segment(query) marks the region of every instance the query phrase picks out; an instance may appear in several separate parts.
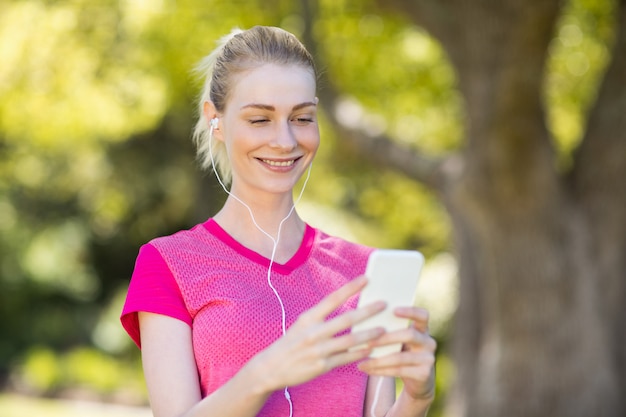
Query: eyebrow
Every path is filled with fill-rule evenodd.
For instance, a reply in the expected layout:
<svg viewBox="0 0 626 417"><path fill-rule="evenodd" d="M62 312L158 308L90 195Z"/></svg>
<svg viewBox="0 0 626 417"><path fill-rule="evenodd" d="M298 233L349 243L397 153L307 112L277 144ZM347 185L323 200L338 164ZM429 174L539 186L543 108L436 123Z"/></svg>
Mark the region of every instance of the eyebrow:
<svg viewBox="0 0 626 417"><path fill-rule="evenodd" d="M251 103L241 107L242 110L248 108L252 108L270 111L275 111L276 109L274 106L265 104L255 103ZM316 107L318 103L312 102L304 102L293 106L292 111L300 110L300 109L308 107Z"/></svg>

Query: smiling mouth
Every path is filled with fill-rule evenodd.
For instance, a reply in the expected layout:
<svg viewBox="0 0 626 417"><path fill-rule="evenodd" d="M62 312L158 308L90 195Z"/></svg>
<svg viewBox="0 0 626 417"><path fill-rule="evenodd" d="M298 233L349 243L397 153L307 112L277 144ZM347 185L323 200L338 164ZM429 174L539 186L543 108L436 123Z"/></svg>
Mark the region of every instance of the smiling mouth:
<svg viewBox="0 0 626 417"><path fill-rule="evenodd" d="M268 165L278 167L288 167L293 165L298 158L294 159L285 161L278 161L265 159L261 159L262 162Z"/></svg>

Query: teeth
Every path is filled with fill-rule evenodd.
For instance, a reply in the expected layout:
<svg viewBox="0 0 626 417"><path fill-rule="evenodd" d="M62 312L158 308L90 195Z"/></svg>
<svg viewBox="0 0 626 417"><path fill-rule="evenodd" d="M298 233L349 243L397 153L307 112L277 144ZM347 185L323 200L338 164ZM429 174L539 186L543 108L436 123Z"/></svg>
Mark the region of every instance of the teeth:
<svg viewBox="0 0 626 417"><path fill-rule="evenodd" d="M294 164L294 160L284 161L275 161L264 159L262 161L267 164L271 166L283 167L287 167L292 165Z"/></svg>

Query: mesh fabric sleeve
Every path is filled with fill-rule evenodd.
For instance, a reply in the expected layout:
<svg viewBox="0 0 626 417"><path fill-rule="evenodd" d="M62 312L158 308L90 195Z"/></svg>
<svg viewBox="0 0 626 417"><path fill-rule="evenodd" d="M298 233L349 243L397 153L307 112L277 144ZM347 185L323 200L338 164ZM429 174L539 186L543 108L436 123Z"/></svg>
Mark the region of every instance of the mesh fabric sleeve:
<svg viewBox="0 0 626 417"><path fill-rule="evenodd" d="M141 348L138 312L147 312L165 315L182 321L191 326L192 319L188 311L176 281L169 267L157 249L149 243L141 247L135 264L135 268L132 275L126 299L121 316L122 325L134 342Z"/></svg>

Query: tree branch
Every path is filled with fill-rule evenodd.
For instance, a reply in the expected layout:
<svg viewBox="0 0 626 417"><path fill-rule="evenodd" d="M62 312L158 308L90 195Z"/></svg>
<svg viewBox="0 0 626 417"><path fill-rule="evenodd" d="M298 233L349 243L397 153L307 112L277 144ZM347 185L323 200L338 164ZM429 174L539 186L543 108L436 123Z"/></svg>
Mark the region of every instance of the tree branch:
<svg viewBox="0 0 626 417"><path fill-rule="evenodd" d="M394 169L434 190L440 190L445 183L442 169L444 160L427 156L414 149L399 143L384 134L371 134L368 130L366 121L362 126L355 126L352 122L348 124L338 108L337 103L342 102L336 94L331 99L328 90L324 96L324 102L329 103L328 117L341 140L343 146L367 159L371 163L379 167Z"/></svg>
<svg viewBox="0 0 626 417"><path fill-rule="evenodd" d="M626 336L623 330L626 325L626 311L623 306L626 299L626 281L624 277L626 246L626 52L626 0L621 0L619 4L617 36L613 49L613 59L608 68L594 106L590 113L586 134L575 156L575 162L572 174L573 186L577 197L584 209L588 223L587 227L592 237L588 250L592 253L597 263L596 267L599 272L596 276L600 286L603 311L606 318L611 322L615 339L613 343L621 377L620 387L622 398L626 395L626 351L622 348L626 342Z"/></svg>
<svg viewBox="0 0 626 417"><path fill-rule="evenodd" d="M366 116L357 121L353 120L347 121L341 114L340 108L343 101L341 95L328 77L321 75L319 97L323 107L327 109L326 113L329 121L341 139L341 145L348 147L363 158L381 167L390 168L400 172L432 189L440 189L444 183L443 170L439 169L442 165L442 160L426 156L418 151L395 141L385 134L372 134L368 132ZM303 12L304 28L302 36L303 41L311 53L316 57L316 61L323 66L323 59L318 50L318 44L315 40L313 32L313 24L315 20L315 8L310 0L300 0Z"/></svg>
<svg viewBox="0 0 626 417"><path fill-rule="evenodd" d="M612 60L608 68L599 91L596 103L590 111L586 133L575 155L574 177L580 193L602 194L606 198L614 201L621 211L626 207L626 52L626 0L620 0L616 26L616 39L613 48Z"/></svg>
<svg viewBox="0 0 626 417"><path fill-rule="evenodd" d="M551 137L545 125L542 101L543 76L548 46L552 38L555 23L562 4L557 0L512 0L504 2L499 0L386 0L386 4L395 8L426 29L441 43L457 73L459 88L465 100L466 118L466 163L468 172L486 179L483 198L489 195L503 201L509 199L513 190L518 201L553 195L557 182Z"/></svg>

